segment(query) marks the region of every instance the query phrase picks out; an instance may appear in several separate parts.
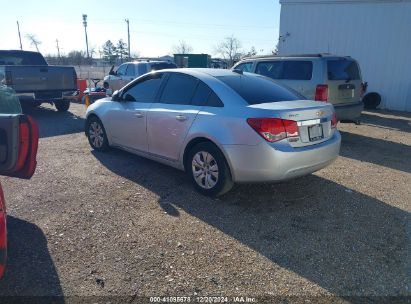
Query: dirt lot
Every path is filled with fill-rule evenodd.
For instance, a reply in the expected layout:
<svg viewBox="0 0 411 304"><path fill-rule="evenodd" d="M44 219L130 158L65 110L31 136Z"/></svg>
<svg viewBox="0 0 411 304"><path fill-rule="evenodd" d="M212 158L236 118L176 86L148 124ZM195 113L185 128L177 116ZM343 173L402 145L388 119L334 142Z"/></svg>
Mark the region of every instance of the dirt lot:
<svg viewBox="0 0 411 304"><path fill-rule="evenodd" d="M361 296L410 296L411 170L411 114L378 111L363 113L363 125L339 124L343 139L341 155L331 166L312 175L281 184L257 185L238 185L229 193L217 200L206 198L195 192L182 172L127 153L115 150L108 153L96 153L91 150L83 133L84 106L73 104L69 113L59 113L49 106L30 111L40 124L41 135L37 172L31 181L1 178L8 206L9 256L7 274L0 284L0 295L66 295L186 296L203 295L238 296L319 296L332 295L340 297Z"/></svg>

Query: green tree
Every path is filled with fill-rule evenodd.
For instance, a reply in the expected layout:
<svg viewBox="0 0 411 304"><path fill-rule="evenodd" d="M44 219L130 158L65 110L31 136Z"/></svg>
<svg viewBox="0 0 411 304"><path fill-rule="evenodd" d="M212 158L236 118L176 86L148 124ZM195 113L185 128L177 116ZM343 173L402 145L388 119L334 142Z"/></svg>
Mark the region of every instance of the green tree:
<svg viewBox="0 0 411 304"><path fill-rule="evenodd" d="M127 43L126 43L121 39L120 39L117 44L115 50L116 48L116 52L117 58L119 57L121 61L122 63L123 61L123 55L125 58L128 54L128 48Z"/></svg>
<svg viewBox="0 0 411 304"><path fill-rule="evenodd" d="M111 64L114 64L117 58L117 52L116 48L113 43L109 40L105 42L102 47L103 59L107 61Z"/></svg>

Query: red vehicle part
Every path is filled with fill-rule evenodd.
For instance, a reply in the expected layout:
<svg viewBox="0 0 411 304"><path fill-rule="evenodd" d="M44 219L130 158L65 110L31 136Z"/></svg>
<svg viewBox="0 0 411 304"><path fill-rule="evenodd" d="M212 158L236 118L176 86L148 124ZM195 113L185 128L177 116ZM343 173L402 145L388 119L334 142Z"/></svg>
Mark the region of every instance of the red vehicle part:
<svg viewBox="0 0 411 304"><path fill-rule="evenodd" d="M4 175L21 178L28 179L32 177L35 171L37 163L36 158L38 146L39 132L37 123L30 117L25 115L20 117L18 139L18 152L17 159L12 170L7 172L2 172ZM0 278L4 275L7 257L7 216L4 196L2 188L0 183Z"/></svg>
<svg viewBox="0 0 411 304"><path fill-rule="evenodd" d="M5 269L7 257L7 228L5 203L4 196L2 188L0 183L0 278L3 276Z"/></svg>

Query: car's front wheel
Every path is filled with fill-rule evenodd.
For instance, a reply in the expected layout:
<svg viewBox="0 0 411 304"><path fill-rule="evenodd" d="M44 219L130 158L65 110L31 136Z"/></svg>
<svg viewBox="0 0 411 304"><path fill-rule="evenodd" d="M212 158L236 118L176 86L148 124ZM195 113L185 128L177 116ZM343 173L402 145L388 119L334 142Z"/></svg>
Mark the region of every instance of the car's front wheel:
<svg viewBox="0 0 411 304"><path fill-rule="evenodd" d="M210 196L219 196L229 191L233 185L231 174L226 160L222 152L213 144L209 142L204 142L193 147L189 153L186 164L186 170L196 190L205 195Z"/></svg>
<svg viewBox="0 0 411 304"><path fill-rule="evenodd" d="M93 149L94 149L98 151L105 151L109 149L108 140L106 134L106 132L102 123L97 117L93 116L92 116L87 119L86 128L86 133L89 143Z"/></svg>

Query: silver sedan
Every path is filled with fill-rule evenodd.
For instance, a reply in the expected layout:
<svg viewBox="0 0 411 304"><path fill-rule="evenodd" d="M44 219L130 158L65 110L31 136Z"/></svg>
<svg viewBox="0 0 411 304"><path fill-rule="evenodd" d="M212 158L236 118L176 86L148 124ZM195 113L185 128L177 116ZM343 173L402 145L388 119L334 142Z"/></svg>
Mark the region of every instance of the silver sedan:
<svg viewBox="0 0 411 304"><path fill-rule="evenodd" d="M164 70L144 75L130 83L110 97L99 100L91 105L87 110L85 131L91 146L97 150L105 150L111 147L116 147L186 171L196 189L203 194L213 196L220 195L230 190L234 183L257 182L275 182L309 174L327 166L338 156L341 138L336 127L337 123L333 106L326 103L307 100L297 93L263 76L235 71L211 69L180 69L176 70Z"/></svg>

